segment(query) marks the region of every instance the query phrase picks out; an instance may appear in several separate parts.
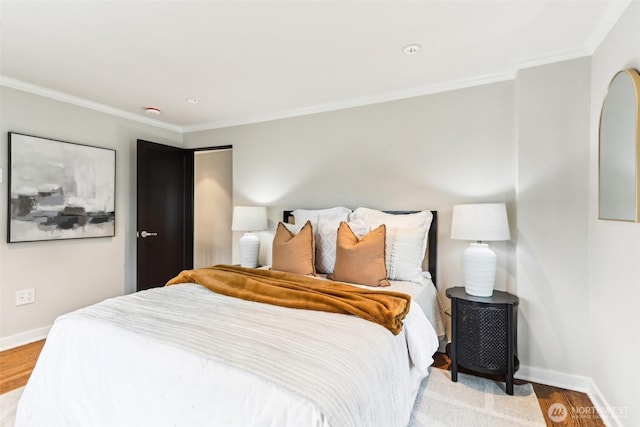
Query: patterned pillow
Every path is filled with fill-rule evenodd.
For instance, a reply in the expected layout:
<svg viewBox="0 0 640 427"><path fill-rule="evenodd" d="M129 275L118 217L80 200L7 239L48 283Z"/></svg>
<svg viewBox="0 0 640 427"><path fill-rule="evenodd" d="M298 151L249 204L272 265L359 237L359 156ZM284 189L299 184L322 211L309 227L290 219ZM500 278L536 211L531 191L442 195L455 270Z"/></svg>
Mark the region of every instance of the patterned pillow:
<svg viewBox="0 0 640 427"><path fill-rule="evenodd" d="M333 266L335 262L335 243L337 234L337 230L341 221L347 221L352 210L344 207L336 207L332 208L313 210L297 209L292 212L297 224L302 224L311 221L315 233L316 251L316 271L320 273L329 273L333 272Z"/></svg>
<svg viewBox="0 0 640 427"><path fill-rule="evenodd" d="M310 221L307 221L297 234L292 233L282 222L279 223L273 240L272 249L272 269L279 271L290 272L305 275L315 275L315 246L313 228Z"/></svg>
<svg viewBox="0 0 640 427"><path fill-rule="evenodd" d="M422 262L423 260L422 249L425 233L423 228L397 228L387 227L386 235L385 254L385 261L387 270L388 278L394 280L400 280L421 283L423 278L422 271Z"/></svg>
<svg viewBox="0 0 640 427"><path fill-rule="evenodd" d="M341 222L337 235L336 259L334 271L329 277L330 279L352 283L373 286L389 286L385 262L385 240L386 230L384 224L360 238L357 237L346 222Z"/></svg>

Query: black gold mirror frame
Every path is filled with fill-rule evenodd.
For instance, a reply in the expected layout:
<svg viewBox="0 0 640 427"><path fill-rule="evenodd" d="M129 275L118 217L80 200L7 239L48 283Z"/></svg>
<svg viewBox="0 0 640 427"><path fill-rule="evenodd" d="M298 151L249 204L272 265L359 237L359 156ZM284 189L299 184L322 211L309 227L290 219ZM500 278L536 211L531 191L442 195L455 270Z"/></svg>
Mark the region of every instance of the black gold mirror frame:
<svg viewBox="0 0 640 427"><path fill-rule="evenodd" d="M602 105L599 128L599 153L598 176L599 194L598 203L598 219L634 222L640 222L640 73L634 69L625 69L615 74L610 83Z"/></svg>

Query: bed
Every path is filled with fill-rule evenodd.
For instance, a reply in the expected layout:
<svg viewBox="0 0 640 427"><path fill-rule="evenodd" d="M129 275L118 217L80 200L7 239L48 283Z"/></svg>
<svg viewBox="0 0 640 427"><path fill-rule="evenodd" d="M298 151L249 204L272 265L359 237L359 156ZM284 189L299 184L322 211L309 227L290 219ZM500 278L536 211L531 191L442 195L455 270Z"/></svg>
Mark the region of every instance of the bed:
<svg viewBox="0 0 640 427"><path fill-rule="evenodd" d="M152 289L107 300L62 316L56 320L18 406L16 426L82 425L87 426L401 426L407 425L420 383L427 376L442 328L435 287L429 278L423 276L423 283L395 280L381 291L393 290L412 295L412 300L400 331L395 334L377 324L353 315L294 309L231 297L213 292L200 284L188 283Z"/></svg>

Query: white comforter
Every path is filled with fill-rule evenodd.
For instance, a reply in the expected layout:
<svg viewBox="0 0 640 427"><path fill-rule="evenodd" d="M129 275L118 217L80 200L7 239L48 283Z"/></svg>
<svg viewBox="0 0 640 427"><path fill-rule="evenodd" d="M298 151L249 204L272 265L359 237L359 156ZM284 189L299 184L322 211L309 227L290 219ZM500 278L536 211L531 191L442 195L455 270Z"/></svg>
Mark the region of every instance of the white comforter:
<svg viewBox="0 0 640 427"><path fill-rule="evenodd" d="M190 426L406 426L420 381L427 375L438 341L433 328L417 304L412 304L401 333L395 336L383 327L353 316L278 307L218 295L199 285L186 284L150 290L112 299L62 316L56 321L18 406L16 426Z"/></svg>

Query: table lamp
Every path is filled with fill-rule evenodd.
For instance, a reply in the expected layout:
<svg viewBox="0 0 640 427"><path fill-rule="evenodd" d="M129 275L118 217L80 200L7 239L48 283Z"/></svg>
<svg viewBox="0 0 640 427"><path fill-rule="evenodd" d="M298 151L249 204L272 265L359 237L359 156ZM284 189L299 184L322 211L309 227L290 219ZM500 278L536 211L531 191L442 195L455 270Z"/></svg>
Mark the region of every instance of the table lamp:
<svg viewBox="0 0 640 427"><path fill-rule="evenodd" d="M239 241L240 266L254 268L258 266L258 261L260 246L260 239L254 232L267 229L267 216L265 207L239 206L234 206L232 224L232 231L246 231Z"/></svg>
<svg viewBox="0 0 640 427"><path fill-rule="evenodd" d="M468 240L475 241L464 252L462 258L462 268L466 294L484 297L492 296L495 281L496 267L496 255L484 241L502 241L510 239L510 235L505 203L484 203L482 204L470 204L454 205L453 212L451 234L451 239Z"/></svg>

